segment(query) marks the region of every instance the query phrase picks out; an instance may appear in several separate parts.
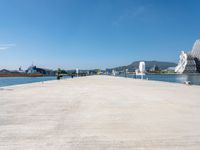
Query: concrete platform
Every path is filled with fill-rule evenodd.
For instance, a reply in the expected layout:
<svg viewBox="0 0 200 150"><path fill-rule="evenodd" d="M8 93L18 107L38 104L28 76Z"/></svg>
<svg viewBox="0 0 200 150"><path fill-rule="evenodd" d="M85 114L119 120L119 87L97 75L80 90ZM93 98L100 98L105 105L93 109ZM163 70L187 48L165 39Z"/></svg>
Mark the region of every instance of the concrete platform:
<svg viewBox="0 0 200 150"><path fill-rule="evenodd" d="M200 86L188 86L180 84L130 79L126 78L103 76L91 76L72 79L68 79L59 81L52 81L7 87L0 90L0 150L130 150L200 150Z"/></svg>

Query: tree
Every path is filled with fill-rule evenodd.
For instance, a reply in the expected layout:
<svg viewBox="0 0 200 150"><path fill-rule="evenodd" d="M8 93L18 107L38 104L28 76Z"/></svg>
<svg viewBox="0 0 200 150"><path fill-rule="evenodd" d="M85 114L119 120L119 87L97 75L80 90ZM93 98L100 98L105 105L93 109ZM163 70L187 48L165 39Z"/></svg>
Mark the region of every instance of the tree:
<svg viewBox="0 0 200 150"><path fill-rule="evenodd" d="M57 70L57 80L59 80L61 76L60 77L61 72L61 69L59 67Z"/></svg>

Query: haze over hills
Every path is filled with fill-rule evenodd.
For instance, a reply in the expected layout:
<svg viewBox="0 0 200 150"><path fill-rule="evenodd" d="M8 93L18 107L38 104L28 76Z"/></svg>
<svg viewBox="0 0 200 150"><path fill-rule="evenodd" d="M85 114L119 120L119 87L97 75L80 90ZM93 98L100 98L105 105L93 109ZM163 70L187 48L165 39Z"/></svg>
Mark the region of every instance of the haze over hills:
<svg viewBox="0 0 200 150"><path fill-rule="evenodd" d="M156 66L160 69L162 70L166 69L170 67L175 67L177 64L173 62L169 62L155 61L143 61L145 62L146 70L150 70L152 67ZM134 70L138 69L139 63L141 61L136 61L134 62L129 65L125 66L121 66L113 68L107 69L108 70L112 70L114 69L116 71L125 71L123 70L128 69L130 71L136 71Z"/></svg>

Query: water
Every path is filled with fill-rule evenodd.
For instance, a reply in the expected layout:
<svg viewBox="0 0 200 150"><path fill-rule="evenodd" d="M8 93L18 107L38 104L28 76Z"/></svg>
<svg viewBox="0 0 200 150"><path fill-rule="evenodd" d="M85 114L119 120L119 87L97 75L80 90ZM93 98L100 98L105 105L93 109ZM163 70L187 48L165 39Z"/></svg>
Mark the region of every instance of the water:
<svg viewBox="0 0 200 150"><path fill-rule="evenodd" d="M179 74L148 74L143 76L144 79L153 80L160 81L169 82L180 83L184 83L186 81L190 81L192 85L193 84L196 85L200 85L200 74L181 74L183 75ZM128 76L127 74L127 77L132 78L141 78L141 76L137 76L129 74Z"/></svg>
<svg viewBox="0 0 200 150"><path fill-rule="evenodd" d="M186 75L186 74L181 75L175 74L148 74L143 77L144 79L160 81L170 82L179 83L184 83L185 81L189 81L193 84L196 85L200 85L200 74L190 74ZM12 85L24 84L29 83L39 82L51 80L56 80L56 77L0 77L0 87ZM137 76L129 74L130 75L126 75L130 78L142 78L139 76ZM67 76L63 78L70 78ZM121 75L119 76L123 76L125 75Z"/></svg>
<svg viewBox="0 0 200 150"><path fill-rule="evenodd" d="M56 80L56 77L54 76L49 76L47 77L0 77L0 87L14 85L23 84L32 83L45 81L52 80ZM68 76L64 76L66 77L62 77L65 78L69 78Z"/></svg>

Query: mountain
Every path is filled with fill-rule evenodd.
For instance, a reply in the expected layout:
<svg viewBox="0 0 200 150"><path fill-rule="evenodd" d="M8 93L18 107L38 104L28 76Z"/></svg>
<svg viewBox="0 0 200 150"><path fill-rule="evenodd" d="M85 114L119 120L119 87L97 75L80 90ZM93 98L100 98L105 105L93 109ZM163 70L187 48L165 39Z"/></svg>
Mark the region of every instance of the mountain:
<svg viewBox="0 0 200 150"><path fill-rule="evenodd" d="M2 69L1 71L0 69L0 73L10 73L10 71L5 69Z"/></svg>
<svg viewBox="0 0 200 150"><path fill-rule="evenodd" d="M143 61L145 62L146 70L150 70L152 68L156 66L160 69L162 70L166 69L170 67L174 67L178 64L172 62L168 62L156 61ZM136 61L130 64L131 65L117 67L113 68L107 69L107 71L113 70L120 71L125 71L123 70L128 69L130 71L134 71L139 68L139 65L140 61Z"/></svg>

